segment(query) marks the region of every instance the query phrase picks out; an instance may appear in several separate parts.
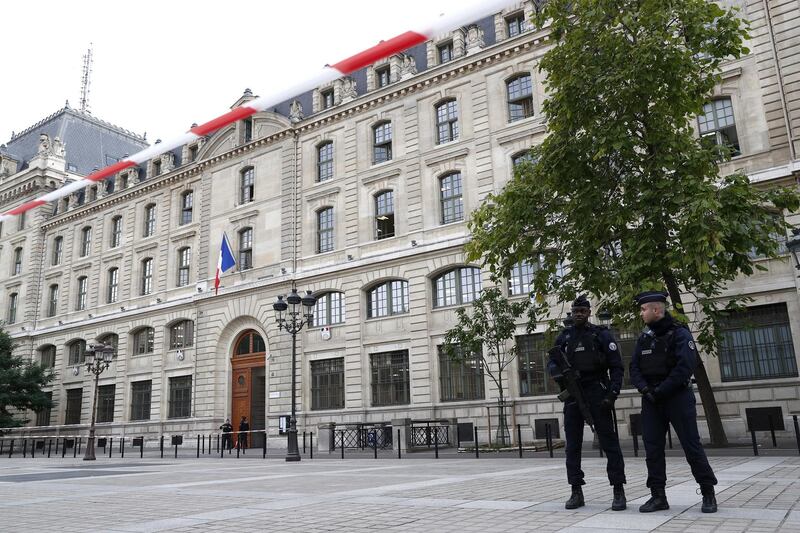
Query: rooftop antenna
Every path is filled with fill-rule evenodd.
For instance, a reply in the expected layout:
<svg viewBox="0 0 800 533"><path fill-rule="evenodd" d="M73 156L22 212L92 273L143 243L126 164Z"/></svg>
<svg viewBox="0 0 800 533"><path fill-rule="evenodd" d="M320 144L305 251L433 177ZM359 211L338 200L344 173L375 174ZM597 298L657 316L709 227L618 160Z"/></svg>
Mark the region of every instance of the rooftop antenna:
<svg viewBox="0 0 800 533"><path fill-rule="evenodd" d="M92 43L90 43L89 47L83 57L83 64L81 82L81 93L79 109L82 113L90 114L89 101L90 84L92 71L93 55Z"/></svg>

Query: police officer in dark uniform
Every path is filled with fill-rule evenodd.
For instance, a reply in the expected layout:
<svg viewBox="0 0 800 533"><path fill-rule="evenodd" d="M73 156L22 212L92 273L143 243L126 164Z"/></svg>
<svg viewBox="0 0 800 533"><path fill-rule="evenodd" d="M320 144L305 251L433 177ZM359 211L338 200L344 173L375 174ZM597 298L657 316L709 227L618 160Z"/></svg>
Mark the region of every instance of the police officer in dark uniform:
<svg viewBox="0 0 800 533"><path fill-rule="evenodd" d="M626 509L624 462L612 417L613 406L621 388L624 371L622 360L613 335L607 328L590 323L591 307L585 296L579 296L572 305L573 325L568 326L557 338L556 344L566 356L570 364L579 374L579 380L584 397L594 421L600 445L607 456L607 472L610 483L613 487L612 509L616 511ZM564 423L566 442L566 464L568 481L572 488L571 496L565 504L565 509L574 509L585 505L582 489L584 483L584 473L581 468L581 453L585 420L575 400L569 398L564 405ZM559 384L563 384L562 367L552 354L548 364L549 372Z"/></svg>
<svg viewBox="0 0 800 533"><path fill-rule="evenodd" d="M647 486L651 489L652 497L640 507L639 512L649 512L670 509L666 496L665 438L670 422L680 441L694 477L700 487L702 495L702 513L714 513L717 509L714 487L717 481L701 444L696 421L696 402L690 380L695 368L698 356L692 335L687 327L675 321L666 310L666 294L659 291L648 291L637 295L635 299L640 308L640 315L647 326L637 342L630 366L631 382L643 395L641 418L648 473Z"/></svg>

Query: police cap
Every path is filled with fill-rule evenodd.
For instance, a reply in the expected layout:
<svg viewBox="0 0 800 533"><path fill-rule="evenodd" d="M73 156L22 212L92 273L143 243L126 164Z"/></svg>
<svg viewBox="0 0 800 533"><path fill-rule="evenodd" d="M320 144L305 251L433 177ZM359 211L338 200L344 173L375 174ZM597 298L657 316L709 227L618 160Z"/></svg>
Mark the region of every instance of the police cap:
<svg viewBox="0 0 800 533"><path fill-rule="evenodd" d="M667 299L667 293L660 291L645 291L635 296L634 299L637 305L642 305L646 303L659 302L666 303Z"/></svg>
<svg viewBox="0 0 800 533"><path fill-rule="evenodd" d="M573 308L591 308L591 307L590 303L586 297L586 295L579 295L574 301L572 305Z"/></svg>

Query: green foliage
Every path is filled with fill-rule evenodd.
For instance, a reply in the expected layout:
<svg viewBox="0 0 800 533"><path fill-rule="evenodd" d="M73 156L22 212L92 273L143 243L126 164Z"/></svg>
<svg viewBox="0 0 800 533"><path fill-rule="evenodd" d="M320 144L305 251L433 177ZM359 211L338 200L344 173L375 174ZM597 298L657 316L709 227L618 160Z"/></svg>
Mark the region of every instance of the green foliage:
<svg viewBox="0 0 800 533"><path fill-rule="evenodd" d="M21 357L12 355L14 346L13 341L5 330L0 329L0 428L18 427L25 424L28 420L17 418L12 411L22 411L27 410L38 411L52 407L52 402L41 389L55 379L52 371L35 362L27 362Z"/></svg>

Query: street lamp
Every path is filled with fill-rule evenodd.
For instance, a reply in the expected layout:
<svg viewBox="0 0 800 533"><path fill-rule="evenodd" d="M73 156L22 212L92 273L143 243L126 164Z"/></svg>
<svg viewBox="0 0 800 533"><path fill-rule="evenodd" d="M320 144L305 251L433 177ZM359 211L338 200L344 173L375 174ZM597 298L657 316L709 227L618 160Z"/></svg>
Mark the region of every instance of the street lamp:
<svg viewBox="0 0 800 533"><path fill-rule="evenodd" d="M287 451L286 462L301 461L298 446L296 420L296 336L303 326L311 321L316 300L311 291L306 291L305 295L301 297L298 293L296 287L293 286L291 292L285 300L283 296L279 296L273 305L279 330L286 330L292 337L291 386L291 414L287 436Z"/></svg>
<svg viewBox="0 0 800 533"><path fill-rule="evenodd" d="M794 267L798 270L800 270L800 227L792 228L793 238L786 243L786 246L792 254L794 258L796 266Z"/></svg>
<svg viewBox="0 0 800 533"><path fill-rule="evenodd" d="M96 460L95 453L95 431L96 409L98 394L98 389L99 375L109 367L114 355L114 346L103 344L96 345L90 344L86 352L86 367L88 372L93 373L95 377L94 384L94 393L92 406L90 431L83 461Z"/></svg>

